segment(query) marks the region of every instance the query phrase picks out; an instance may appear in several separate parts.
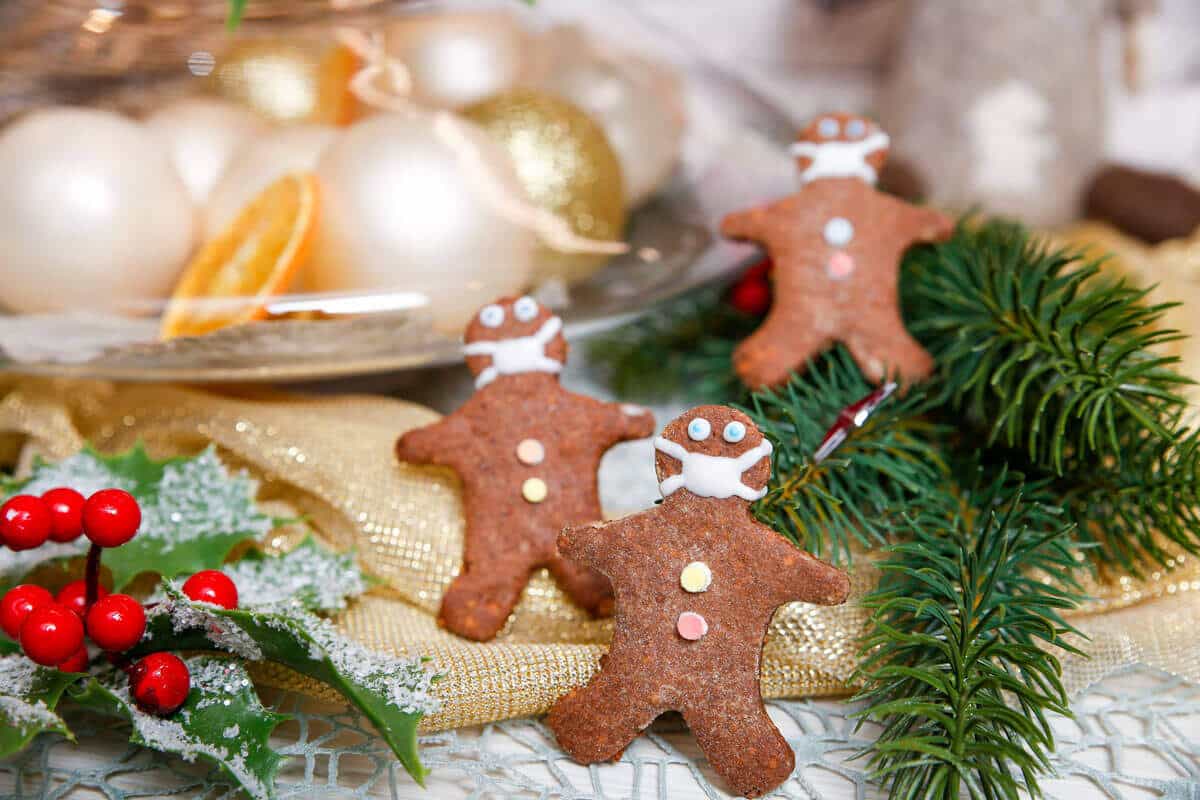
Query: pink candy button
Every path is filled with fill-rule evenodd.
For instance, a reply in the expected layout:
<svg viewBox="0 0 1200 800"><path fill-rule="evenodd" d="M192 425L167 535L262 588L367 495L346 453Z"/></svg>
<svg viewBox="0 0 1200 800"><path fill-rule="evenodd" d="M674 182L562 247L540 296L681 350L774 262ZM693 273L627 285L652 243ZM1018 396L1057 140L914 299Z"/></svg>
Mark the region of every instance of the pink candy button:
<svg viewBox="0 0 1200 800"><path fill-rule="evenodd" d="M856 269L856 263L852 256L844 251L836 251L830 256L827 267L827 273L830 278L834 280L843 280L849 277Z"/></svg>
<svg viewBox="0 0 1200 800"><path fill-rule="evenodd" d="M708 624L704 617L694 612L682 612L677 621L677 631L681 637L687 640L692 641L699 640L708 633Z"/></svg>

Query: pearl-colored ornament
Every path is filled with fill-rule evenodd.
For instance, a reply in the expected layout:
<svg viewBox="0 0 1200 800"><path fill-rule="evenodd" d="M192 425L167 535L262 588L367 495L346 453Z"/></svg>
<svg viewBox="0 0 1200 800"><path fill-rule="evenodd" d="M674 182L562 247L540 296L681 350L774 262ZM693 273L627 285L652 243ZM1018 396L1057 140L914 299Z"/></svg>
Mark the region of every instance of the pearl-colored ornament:
<svg viewBox="0 0 1200 800"><path fill-rule="evenodd" d="M241 149L229 165L210 195L204 211L204 230L207 238L215 236L237 217L240 211L264 189L280 177L292 172L310 172L315 170L321 155L338 134L338 129L329 125L300 124L272 130L253 140Z"/></svg>
<svg viewBox="0 0 1200 800"><path fill-rule="evenodd" d="M40 312L77 309L106 310L141 308L168 296L193 243L195 212L186 188L161 144L140 124L113 112L78 108L50 108L31 113L0 132L0 293L0 302L14 312Z"/></svg>
<svg viewBox="0 0 1200 800"><path fill-rule="evenodd" d="M455 110L513 87L526 71L526 54L532 51L530 38L511 15L502 11L478 12L440 13L403 18L389 28L384 42L387 52L404 63L408 70L414 99L423 105Z"/></svg>
<svg viewBox="0 0 1200 800"><path fill-rule="evenodd" d="M236 152L245 144L265 131L268 125L251 111L223 101L198 98L187 98L167 105L147 117L145 123L148 130L164 144L176 168L196 203L204 203Z"/></svg>
<svg viewBox="0 0 1200 800"><path fill-rule="evenodd" d="M522 89L506 92L465 109L463 115L478 124L508 151L527 196L537 205L561 217L576 235L603 241L621 240L626 214L620 164L601 127L581 109L544 91ZM557 278L569 283L581 280L605 265L607 255L564 253L542 246L537 253L535 283Z"/></svg>
<svg viewBox="0 0 1200 800"><path fill-rule="evenodd" d="M460 153L436 126L434 112L413 112L405 114L379 114L349 127L323 154L317 170L322 192L322 210L309 271L309 287L316 291L372 290L382 292L410 292L424 297L439 329L458 334L476 310L494 298L519 291L529 281L537 242L535 234L498 213L481 187L481 169L509 195L522 197L522 188L506 155L481 130L459 119L454 122L472 153Z"/></svg>
<svg viewBox="0 0 1200 800"><path fill-rule="evenodd" d="M569 101L590 114L601 126L620 161L627 205L634 207L646 201L668 178L679 156L684 126L683 105L678 81L660 67L632 56L610 59L598 54L558 66L548 71L542 85L544 89Z"/></svg>

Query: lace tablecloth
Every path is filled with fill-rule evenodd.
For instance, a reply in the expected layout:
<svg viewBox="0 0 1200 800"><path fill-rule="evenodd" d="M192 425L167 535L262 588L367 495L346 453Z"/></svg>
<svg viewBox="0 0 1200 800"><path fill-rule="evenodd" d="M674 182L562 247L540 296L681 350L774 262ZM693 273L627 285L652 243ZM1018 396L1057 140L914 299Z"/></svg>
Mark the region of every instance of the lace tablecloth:
<svg viewBox="0 0 1200 800"><path fill-rule="evenodd" d="M359 715L341 708L321 707L295 695L278 695L275 703L295 718L278 729L274 744L288 757L278 781L280 797L428 799L479 798L642 798L649 800L725 797L679 718L663 718L629 748L619 763L580 768L565 757L540 721L523 719L425 737L421 742L425 761L432 771L426 792L416 785ZM1200 688L1153 669L1134 668L1110 677L1076 696L1075 719L1053 719L1059 745L1053 761L1057 776L1044 782L1047 797L1057 800L1136 799L1197 800L1200 796ZM19 757L0 763L0 796L30 798L129 798L171 795L214 799L239 796L214 770L125 744L125 734L106 719L78 715L68 720L80 738L77 746L56 735L44 735ZM883 796L851 757L871 739L869 728L856 732L848 716L856 706L835 700L770 702L770 713L797 752L797 768L791 779L771 797L811 800L861 800Z"/></svg>

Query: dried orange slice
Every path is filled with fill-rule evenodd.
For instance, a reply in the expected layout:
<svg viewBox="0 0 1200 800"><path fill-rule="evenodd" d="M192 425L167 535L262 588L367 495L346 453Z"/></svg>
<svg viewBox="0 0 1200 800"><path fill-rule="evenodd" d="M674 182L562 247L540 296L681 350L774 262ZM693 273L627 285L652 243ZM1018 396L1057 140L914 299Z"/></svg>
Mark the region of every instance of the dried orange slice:
<svg viewBox="0 0 1200 800"><path fill-rule="evenodd" d="M285 291L306 259L316 223L319 204L319 189L316 176L306 173L294 173L281 178L264 190L241 211L233 223L203 246L189 264L175 290L165 312L161 329L162 339L184 336L199 336L228 326L266 318L269 298Z"/></svg>

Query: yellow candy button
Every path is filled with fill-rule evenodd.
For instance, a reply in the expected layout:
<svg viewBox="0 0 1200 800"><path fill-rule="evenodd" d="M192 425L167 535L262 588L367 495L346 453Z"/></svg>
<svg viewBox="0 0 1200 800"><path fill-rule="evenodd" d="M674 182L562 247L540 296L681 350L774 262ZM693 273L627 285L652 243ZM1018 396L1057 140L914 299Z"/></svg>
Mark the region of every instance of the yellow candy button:
<svg viewBox="0 0 1200 800"><path fill-rule="evenodd" d="M710 586L712 579L712 572L706 563L699 561L690 562L680 573L680 582L682 588L691 593L705 592Z"/></svg>
<svg viewBox="0 0 1200 800"><path fill-rule="evenodd" d="M546 499L548 492L547 484L541 478L530 478L525 480L522 486L522 494L525 500L531 503L541 503Z"/></svg>

